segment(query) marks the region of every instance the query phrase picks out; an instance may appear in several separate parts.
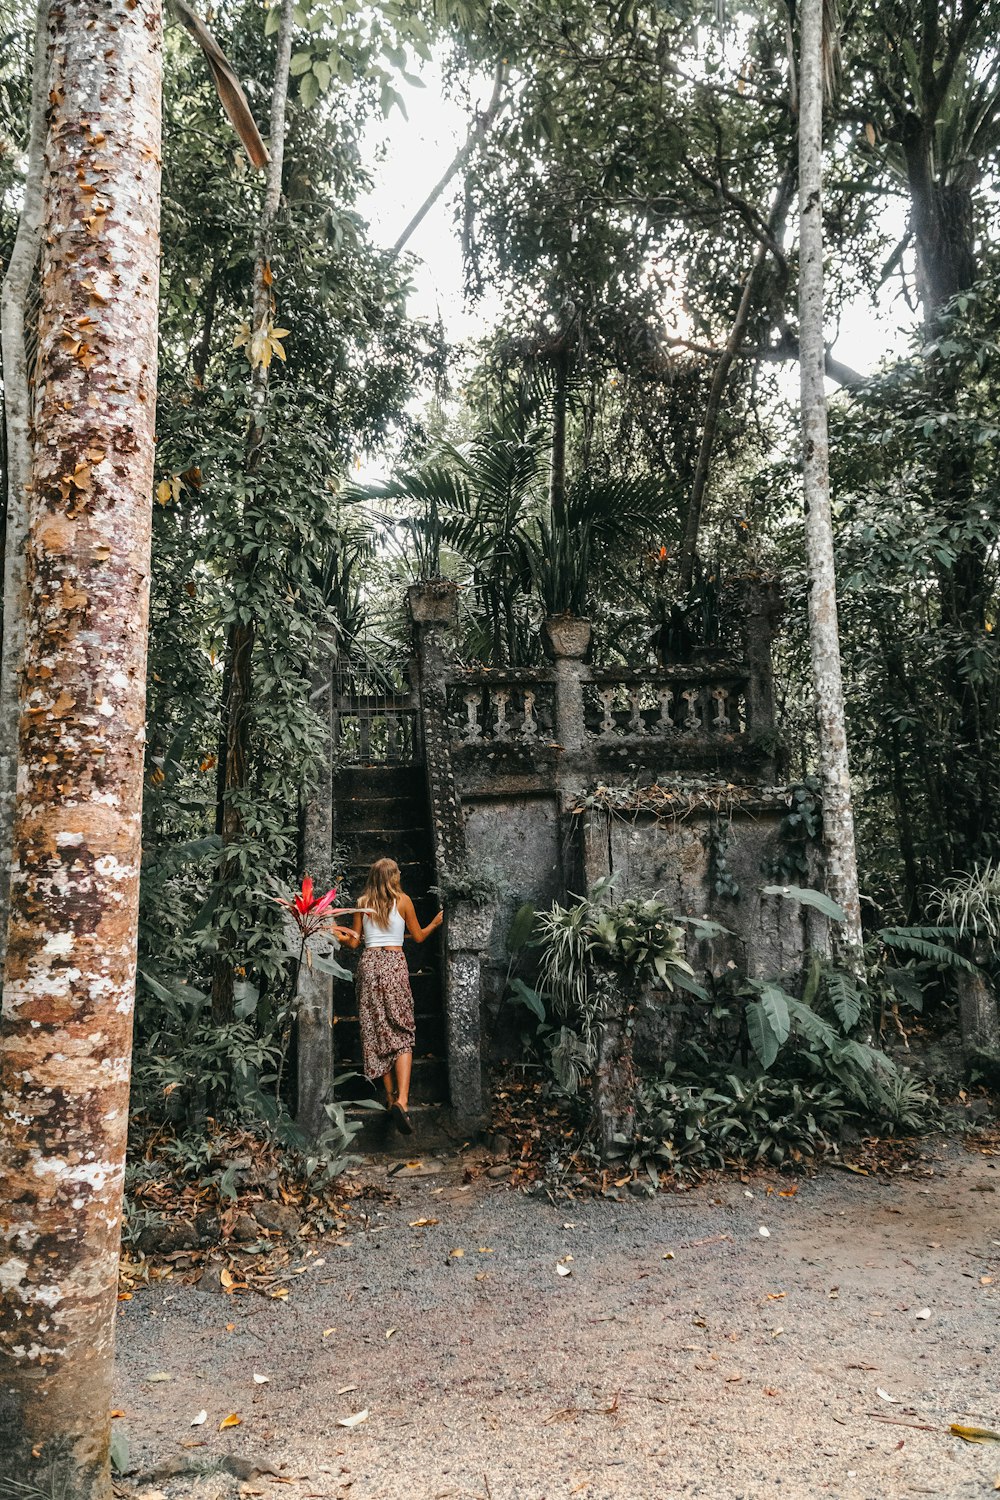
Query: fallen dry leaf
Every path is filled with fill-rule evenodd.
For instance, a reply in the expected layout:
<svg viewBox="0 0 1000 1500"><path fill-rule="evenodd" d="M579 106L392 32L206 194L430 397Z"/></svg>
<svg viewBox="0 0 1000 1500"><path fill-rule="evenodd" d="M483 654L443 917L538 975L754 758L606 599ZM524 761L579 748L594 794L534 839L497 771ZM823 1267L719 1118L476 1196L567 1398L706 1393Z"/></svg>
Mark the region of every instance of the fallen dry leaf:
<svg viewBox="0 0 1000 1500"><path fill-rule="evenodd" d="M386 1330L385 1335L385 1339L388 1340L394 1336L398 1330L394 1327L393 1327Z"/></svg>
<svg viewBox="0 0 1000 1500"><path fill-rule="evenodd" d="M420 1218L414 1221L410 1221L409 1227L429 1227L439 1224L439 1219L431 1217Z"/></svg>
<svg viewBox="0 0 1000 1500"><path fill-rule="evenodd" d="M354 1428L367 1419L369 1415L368 1409L365 1409L360 1412L345 1418L337 1419L337 1425L347 1428Z"/></svg>
<svg viewBox="0 0 1000 1500"><path fill-rule="evenodd" d="M266 1383L269 1383L270 1377L254 1372L253 1377L253 1382L258 1385Z"/></svg>
<svg viewBox="0 0 1000 1500"><path fill-rule="evenodd" d="M571 1268L561 1263L556 1265L556 1269L558 1276L567 1277L572 1274Z"/></svg>
<svg viewBox="0 0 1000 1500"><path fill-rule="evenodd" d="M464 1249L460 1248L455 1248L450 1251L450 1256L453 1258L460 1258L464 1257Z"/></svg>
<svg viewBox="0 0 1000 1500"><path fill-rule="evenodd" d="M220 1431L237 1426L242 1424L242 1418L236 1413L231 1413L220 1422L218 1430Z"/></svg>
<svg viewBox="0 0 1000 1500"><path fill-rule="evenodd" d="M350 1384L338 1389L336 1393L338 1396L352 1392L357 1390L358 1388L356 1384Z"/></svg>
<svg viewBox="0 0 1000 1500"><path fill-rule="evenodd" d="M892 1396L881 1387L876 1387L876 1393L879 1398L889 1403L895 1404L899 1404L898 1399Z"/></svg>
<svg viewBox="0 0 1000 1500"><path fill-rule="evenodd" d="M193 1427L204 1425L207 1421L208 1414L206 1409L202 1409L192 1420L190 1424Z"/></svg>
<svg viewBox="0 0 1000 1500"><path fill-rule="evenodd" d="M973 1426L966 1426L961 1424L951 1423L949 1432L967 1442L975 1443L1000 1442L1000 1434L990 1429Z"/></svg>
<svg viewBox="0 0 1000 1500"><path fill-rule="evenodd" d="M322 1337L324 1340L330 1336L338 1330L334 1326L323 1331Z"/></svg>

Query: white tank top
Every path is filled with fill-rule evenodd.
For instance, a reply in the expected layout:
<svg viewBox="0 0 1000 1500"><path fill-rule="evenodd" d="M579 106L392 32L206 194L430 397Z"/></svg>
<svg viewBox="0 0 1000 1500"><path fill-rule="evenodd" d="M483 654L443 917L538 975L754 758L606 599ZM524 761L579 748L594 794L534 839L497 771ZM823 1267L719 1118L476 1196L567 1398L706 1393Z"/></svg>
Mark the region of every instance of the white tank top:
<svg viewBox="0 0 1000 1500"><path fill-rule="evenodd" d="M366 945L370 948L402 947L405 931L405 921L394 902L386 927L380 927L367 914L363 919L363 934Z"/></svg>

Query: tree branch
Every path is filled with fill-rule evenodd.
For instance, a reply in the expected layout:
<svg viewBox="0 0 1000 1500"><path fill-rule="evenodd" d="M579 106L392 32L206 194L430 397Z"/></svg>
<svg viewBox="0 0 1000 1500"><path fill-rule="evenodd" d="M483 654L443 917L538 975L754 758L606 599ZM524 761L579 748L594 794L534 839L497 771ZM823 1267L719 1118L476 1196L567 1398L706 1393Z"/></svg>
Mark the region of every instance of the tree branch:
<svg viewBox="0 0 1000 1500"><path fill-rule="evenodd" d="M496 65L492 95L485 111L478 114L465 143L460 149L441 178L408 223L392 248L392 256L397 257L413 234L486 135L507 103L502 98L502 92L507 72L506 66L502 60Z"/></svg>

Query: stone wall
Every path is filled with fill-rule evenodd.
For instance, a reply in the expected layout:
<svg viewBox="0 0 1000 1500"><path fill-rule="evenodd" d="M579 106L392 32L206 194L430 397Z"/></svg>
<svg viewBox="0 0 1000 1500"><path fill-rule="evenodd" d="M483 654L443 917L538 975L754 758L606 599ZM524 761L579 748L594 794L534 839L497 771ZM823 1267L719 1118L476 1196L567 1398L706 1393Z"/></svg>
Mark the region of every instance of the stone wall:
<svg viewBox="0 0 1000 1500"><path fill-rule="evenodd" d="M720 976L733 967L756 978L773 978L797 973L807 952L827 946L827 924L811 909L761 891L764 886L783 882L774 869L788 850L780 831L791 800L789 790L722 786L716 791L691 792L678 783L675 789L586 799L560 816L555 798L480 795L465 806L465 837L470 863L501 869L511 889L492 914L483 965L483 1039L488 1057L510 1051L520 1017L502 1005L510 959L505 942L515 911L524 901L545 909L556 900L566 903L605 876L613 876L615 898L660 892L677 916L708 917L729 929L731 934L709 941L688 940L688 957L697 973ZM670 1004L664 1000L658 1031L646 1022L644 1051L662 1052L670 1036ZM735 893L719 893L712 845L722 830L728 885L739 887ZM818 852L814 868L802 883L822 886Z"/></svg>
<svg viewBox="0 0 1000 1500"><path fill-rule="evenodd" d="M758 583L745 589L741 636L735 656L700 653L691 661L638 669L599 669L589 664L590 625L565 617L544 625L551 665L527 669L463 667L450 660L442 637L454 615L454 596L444 584L410 591L417 692L439 871L482 868L501 875L507 892L490 910L457 909L446 923L446 986L452 1102L457 1114L472 1121L482 1111L475 1062L506 1051L519 1018L505 1005L509 960L507 937L513 915L524 901L543 908L586 892L598 877L614 874L616 895L661 890L679 914L710 915L733 933L689 954L696 967L721 973L729 964L760 978L794 972L808 947L825 941L821 926L789 902L761 896L765 868L777 854L788 795L766 786L776 778L770 647L778 606L776 590ZM725 822L728 872L741 888L738 897L715 890L710 830ZM664 787L685 782L701 792L679 790L654 808L650 793L600 795L609 786Z"/></svg>

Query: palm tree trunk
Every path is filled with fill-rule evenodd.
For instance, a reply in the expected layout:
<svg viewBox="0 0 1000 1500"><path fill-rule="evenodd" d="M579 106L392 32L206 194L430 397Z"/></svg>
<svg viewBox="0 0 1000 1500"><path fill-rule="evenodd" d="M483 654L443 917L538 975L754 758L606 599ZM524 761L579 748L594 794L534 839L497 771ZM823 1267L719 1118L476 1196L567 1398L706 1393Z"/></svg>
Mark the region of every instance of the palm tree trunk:
<svg viewBox="0 0 1000 1500"><path fill-rule="evenodd" d="M55 76L48 143L47 233L42 248L35 449L30 499L24 675L0 1059L0 1475L26 1492L110 1500L110 1418L136 962L156 380L160 180L161 19L160 0L63 0L50 11L49 38Z"/></svg>
<svg viewBox="0 0 1000 1500"><path fill-rule="evenodd" d="M825 49L823 0L805 0L801 8L799 153L800 251L799 296L801 409L810 643L824 809L824 836L829 894L843 907L847 917L836 941L849 951L861 946L861 926L851 787L846 734L835 576L825 384L822 189L823 78Z"/></svg>

